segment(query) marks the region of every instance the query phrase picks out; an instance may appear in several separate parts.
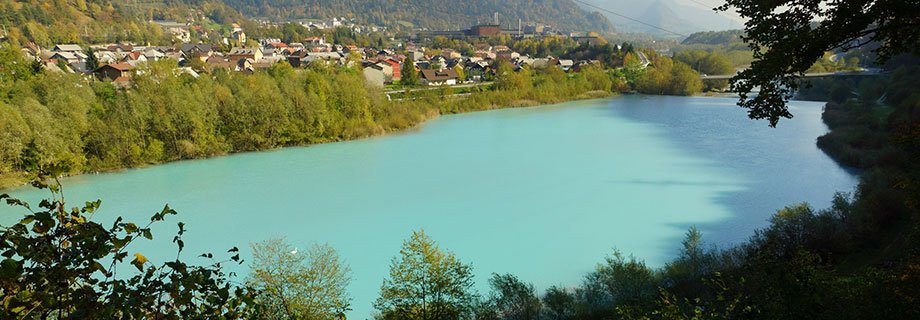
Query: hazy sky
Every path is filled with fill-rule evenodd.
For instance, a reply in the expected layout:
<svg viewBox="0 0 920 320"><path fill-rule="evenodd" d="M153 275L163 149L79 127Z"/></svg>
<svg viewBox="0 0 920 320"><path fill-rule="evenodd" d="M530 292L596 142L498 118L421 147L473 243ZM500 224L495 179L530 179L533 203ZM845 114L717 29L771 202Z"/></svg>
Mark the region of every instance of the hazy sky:
<svg viewBox="0 0 920 320"><path fill-rule="evenodd" d="M736 12L716 12L711 9L725 3L721 0L580 0L591 4L643 22L667 29L679 29L674 31L684 33L707 30L721 30L742 28L744 21ZM627 30L633 28L645 29L641 25L618 16L601 11L614 25ZM592 11L598 10L588 7L586 9Z"/></svg>

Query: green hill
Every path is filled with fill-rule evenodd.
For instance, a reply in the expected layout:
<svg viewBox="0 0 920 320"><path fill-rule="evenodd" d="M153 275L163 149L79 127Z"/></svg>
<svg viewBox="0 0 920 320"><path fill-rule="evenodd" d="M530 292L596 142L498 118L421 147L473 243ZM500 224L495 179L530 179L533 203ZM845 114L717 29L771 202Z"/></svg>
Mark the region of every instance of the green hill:
<svg viewBox="0 0 920 320"><path fill-rule="evenodd" d="M208 19L222 24L226 24L244 19L239 13L218 0L214 1L184 0L180 1L144 0L71 0L51 1L29 0L0 0L0 37L22 44L32 42L44 46L65 43L96 43L128 41L138 43L162 44L170 42L173 37L164 34L161 27L148 21L155 20L168 20L185 21L190 18L197 20Z"/></svg>
<svg viewBox="0 0 920 320"><path fill-rule="evenodd" d="M330 19L334 17L352 19L361 24L381 25L402 30L419 28L438 29L462 29L480 22L490 22L496 12L503 25L517 27L518 21L550 24L560 30L579 31L613 32L613 28L608 20L599 13L583 11L570 0L473 0L457 1L435 0L388 0L370 1L348 0L104 0L0 0L0 39L7 39L20 44L31 42L44 46L63 43L90 43L123 42L166 44L172 41L172 36L163 34L161 27L149 22L155 20L194 21L195 25L214 27L256 18L277 21L287 21L299 19Z"/></svg>
<svg viewBox="0 0 920 320"><path fill-rule="evenodd" d="M601 14L583 10L570 0L416 0L381 0L375 1L347 0L224 0L224 2L246 16L279 21L298 19L330 19L334 17L354 18L359 23L397 27L407 22L418 27L434 29L461 29L480 22L491 22L494 14L498 12L501 25L517 27L519 19L524 23L531 22L548 24L562 30L581 31L612 32L613 28L609 21Z"/></svg>
<svg viewBox="0 0 920 320"><path fill-rule="evenodd" d="M741 38L743 34L743 30L727 30L723 31L717 31L699 32L691 34L680 43L685 45L698 44L719 45L723 45L739 43L743 41Z"/></svg>

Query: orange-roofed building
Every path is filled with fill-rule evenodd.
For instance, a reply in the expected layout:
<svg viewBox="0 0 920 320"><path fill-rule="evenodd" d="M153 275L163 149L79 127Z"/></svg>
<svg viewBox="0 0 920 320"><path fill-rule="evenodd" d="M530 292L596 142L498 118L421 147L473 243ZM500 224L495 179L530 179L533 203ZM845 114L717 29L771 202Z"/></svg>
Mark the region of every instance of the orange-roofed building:
<svg viewBox="0 0 920 320"><path fill-rule="evenodd" d="M393 72L392 76L392 80L400 80L401 78L401 63L392 59L387 59L382 62L386 63L392 67Z"/></svg>

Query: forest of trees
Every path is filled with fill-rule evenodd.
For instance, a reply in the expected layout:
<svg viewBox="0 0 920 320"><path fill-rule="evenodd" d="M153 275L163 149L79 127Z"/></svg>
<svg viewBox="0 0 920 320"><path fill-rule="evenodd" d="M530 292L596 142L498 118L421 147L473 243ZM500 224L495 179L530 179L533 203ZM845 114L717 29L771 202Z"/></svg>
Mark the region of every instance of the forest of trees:
<svg viewBox="0 0 920 320"><path fill-rule="evenodd" d="M461 99L444 99L439 89L419 92L418 100L391 102L380 92L365 86L362 73L355 67L340 67L315 64L307 69L295 69L282 62L267 70L248 75L220 70L198 77L175 73L176 62L169 59L146 64L129 90L117 89L109 83L85 80L81 75L69 73L48 73L21 57L18 50L6 44L0 52L0 129L4 134L0 135L0 185L11 186L23 182L25 165L33 162L42 167L55 163L66 164L69 174L147 165L182 159L200 158L229 153L352 139L407 128L439 114L560 102L573 99L606 96L623 89L623 82L616 73L609 73L598 67L587 67L575 74L567 74L558 68L515 71L496 65L496 89L475 89L472 96Z"/></svg>
<svg viewBox="0 0 920 320"><path fill-rule="evenodd" d="M442 2L394 1L373 2L283 1L258 2L233 0L185 1L134 1L100 0L59 1L51 2L34 0L24 1L0 0L0 35L21 46L31 42L42 46L65 43L91 44L127 42L156 45L167 45L175 43L176 39L165 31L152 20L171 20L183 23L190 22L209 34L200 40L216 43L223 36L229 36L229 24L238 23L252 36L280 38L287 42L295 42L320 33L329 36L331 43L383 47L381 35L356 35L346 28L310 32L296 23L285 23L282 28L266 27L252 18L269 18L281 23L304 18L320 19L343 18L355 19L357 23L389 26L396 30L412 31L418 28L431 29L462 29L478 23L491 21L494 12L498 12L505 27L512 23L516 29L518 18L525 22L547 23L566 30L592 32L613 32L612 26L601 14L585 12L569 0L538 1L534 2L506 1L499 3ZM193 33L192 37L198 39L200 35Z"/></svg>
<svg viewBox="0 0 920 320"><path fill-rule="evenodd" d="M719 45L732 44L742 42L743 30L727 30L723 31L710 31L693 33L683 40L682 39L681 44L690 45L696 44Z"/></svg>
<svg viewBox="0 0 920 320"><path fill-rule="evenodd" d="M734 67L741 68L749 66L754 59L753 53L749 47L742 39L743 31L739 30L728 30L726 31L717 31L693 33L677 45L672 48L676 55L685 51L703 51L724 56L729 60ZM703 72L709 74L717 74L719 73Z"/></svg>
<svg viewBox="0 0 920 320"><path fill-rule="evenodd" d="M639 78L635 84L635 89L639 92L647 94L668 95L691 95L701 91L703 87L703 83L698 73L685 63L673 60L671 58L659 55L647 49L647 55L651 63L645 75Z"/></svg>
<svg viewBox="0 0 920 320"><path fill-rule="evenodd" d="M129 42L156 45L166 45L174 43L175 39L171 34L165 33L159 25L149 22L153 20L170 20L182 22L189 20L196 20L208 29L246 20L238 12L219 1L135 1L101 0L49 1L30 0L25 1L0 0L0 28L4 34L0 33L0 37L5 37L15 44L24 45L30 42L46 47L56 44L76 43L81 44L89 44Z"/></svg>
<svg viewBox="0 0 920 320"><path fill-rule="evenodd" d="M335 1L313 0L298 1L284 0L257 1L249 0L223 0L226 4L251 17L271 19L277 21L284 21L296 19L322 19L343 18L354 19L359 23L401 28L407 27L449 30L458 30L480 23L492 22L494 12L498 13L503 26L513 25L516 29L518 21L550 24L556 28L574 31L612 32L613 28L609 21L601 14L584 10L570 0L523 1L515 0L487 1L480 0L468 1L441 1L400 0L362 1L355 0Z"/></svg>

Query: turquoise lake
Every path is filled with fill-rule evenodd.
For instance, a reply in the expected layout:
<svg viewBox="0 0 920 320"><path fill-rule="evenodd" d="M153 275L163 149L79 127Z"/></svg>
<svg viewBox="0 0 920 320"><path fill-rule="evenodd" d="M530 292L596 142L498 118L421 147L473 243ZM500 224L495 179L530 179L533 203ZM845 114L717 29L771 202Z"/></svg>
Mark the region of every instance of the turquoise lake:
<svg viewBox="0 0 920 320"><path fill-rule="evenodd" d="M766 121L753 121L729 98L627 96L554 105L443 116L407 132L354 141L186 161L108 174L78 176L64 179L66 199L73 205L102 198L102 206L93 219L109 222L120 214L130 221L144 222L167 203L180 213L155 227L157 239L132 247L158 264L176 255L172 240L178 220L186 223L184 259L206 264L196 256L203 252L221 253L238 245L244 259L249 259L249 242L282 236L303 250L315 242L332 244L352 267L353 310L348 318L370 318L374 298L403 240L422 228L445 249L455 252L462 261L472 263L479 292L486 292L490 273L513 273L541 290L551 285L574 286L615 248L659 267L677 254L683 234L693 224L703 232L705 242L723 247L746 239L781 206L805 201L817 208L827 208L835 191L851 192L858 181L853 172L837 164L815 146L815 139L828 130L820 119L823 103L791 101L794 119L781 121L778 128L769 128ZM46 192L24 188L5 191L35 204ZM0 222L7 225L23 212L4 205L0 209ZM245 265L232 270L245 273Z"/></svg>

